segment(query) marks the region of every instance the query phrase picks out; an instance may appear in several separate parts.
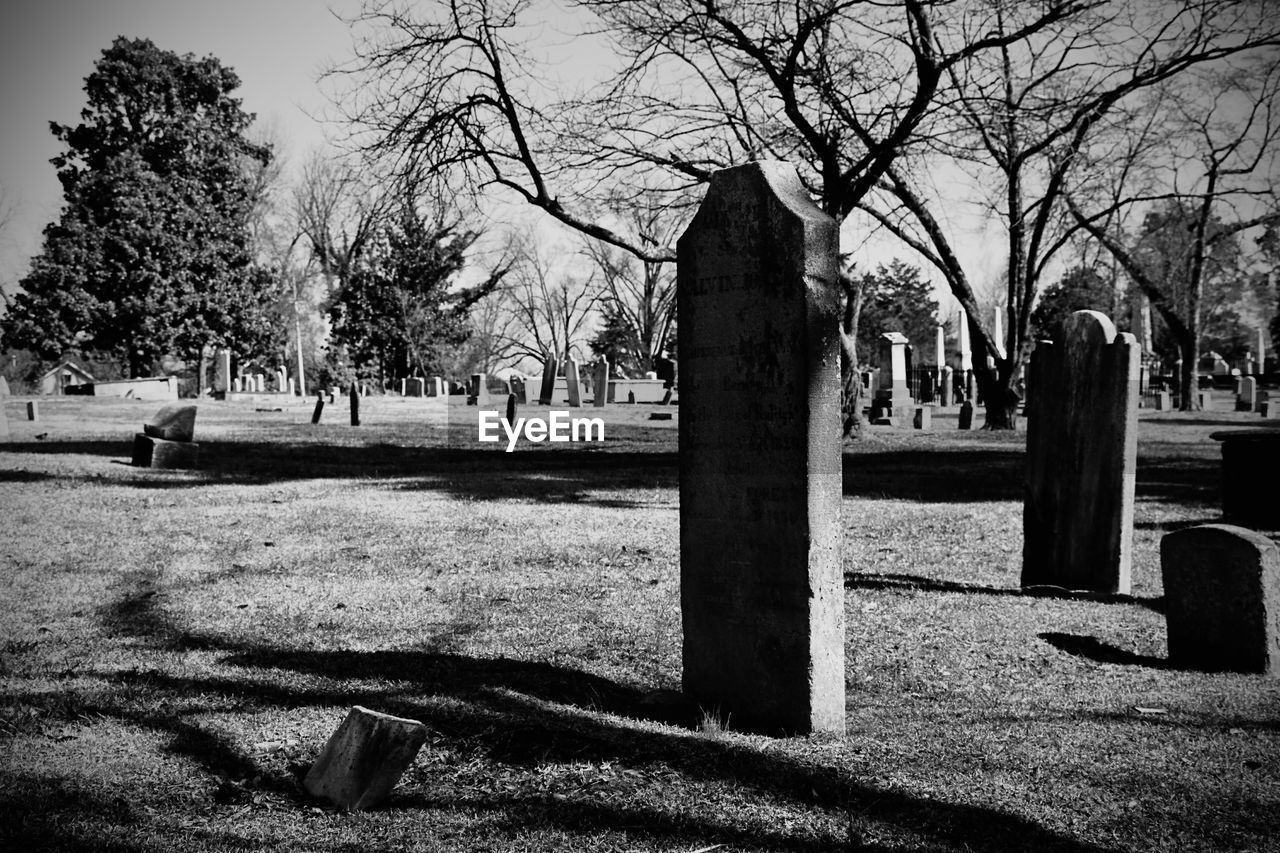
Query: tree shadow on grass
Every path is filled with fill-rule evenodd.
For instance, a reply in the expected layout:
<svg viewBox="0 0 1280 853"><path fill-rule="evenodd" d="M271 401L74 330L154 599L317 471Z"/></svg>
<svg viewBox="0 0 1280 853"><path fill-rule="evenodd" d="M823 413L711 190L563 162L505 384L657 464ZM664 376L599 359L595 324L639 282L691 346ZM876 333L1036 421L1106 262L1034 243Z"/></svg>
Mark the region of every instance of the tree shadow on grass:
<svg viewBox="0 0 1280 853"><path fill-rule="evenodd" d="M1016 587L999 587L950 581L898 573L873 573L845 572L845 589L906 590L925 592L939 592L1025 598L1047 598L1075 601L1086 601L1110 604L1136 604L1158 612L1164 612L1164 597L1140 597L1129 595L1073 590L1050 586Z"/></svg>
<svg viewBox="0 0 1280 853"><path fill-rule="evenodd" d="M363 651L315 650L178 631L155 610L153 591L141 576L135 589L103 611L119 628L149 639L157 648L220 653L214 671L195 675L136 669L112 672L97 692L75 691L57 711L75 720L102 714L167 736L170 750L190 758L215 776L254 779L250 784L303 805L308 802L291 774L246 754L230 737L185 719L189 714L232 711L241 714L299 708L332 709L334 727L355 703L427 723L433 734L429 749L459 756L448 768L420 762L387 808L456 808L496 813L500 829L514 836L532 831L617 834L682 850L716 844L755 850L818 851L913 849L991 851L1030 849L1068 853L1101 853L1105 848L1080 842L998 809L938 801L860 782L855 773L780 747L762 749L755 741L691 732L696 709L685 705L686 719L668 720L649 703L650 691L577 670L545 663L472 656L446 651L454 638L440 636L422 648ZM706 784L721 786L739 802L823 812L829 819L803 835L777 823L742 822L707 809L680 808L681 797L700 797ZM539 768L585 763L623 773L633 796L618 797L609 785L589 790L574 785L571 798L555 796L542 783ZM3 704L51 705L60 701L45 690L1 697ZM867 843L851 838L850 825Z"/></svg>
<svg viewBox="0 0 1280 853"><path fill-rule="evenodd" d="M1021 500L1023 493L1025 454L1021 449L947 449L873 450L869 447L849 449L843 456L844 492L846 496L952 503Z"/></svg>
<svg viewBox="0 0 1280 853"><path fill-rule="evenodd" d="M1140 655L1117 647L1091 636L1070 634L1058 632L1042 632L1038 636L1061 651L1099 663L1129 666L1139 666L1158 669L1173 669L1167 658L1147 655Z"/></svg>

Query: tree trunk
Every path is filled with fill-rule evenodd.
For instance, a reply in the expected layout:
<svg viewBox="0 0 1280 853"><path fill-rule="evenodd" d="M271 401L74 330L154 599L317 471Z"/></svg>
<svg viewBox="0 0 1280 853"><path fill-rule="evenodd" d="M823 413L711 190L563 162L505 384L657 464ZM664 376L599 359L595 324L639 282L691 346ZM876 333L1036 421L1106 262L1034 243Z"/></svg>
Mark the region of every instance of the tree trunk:
<svg viewBox="0 0 1280 853"><path fill-rule="evenodd" d="M1199 359L1198 335L1192 335L1187 338L1180 338L1178 342L1182 361L1179 379L1179 387L1181 399L1179 410L1186 412L1200 411L1200 407L1197 366Z"/></svg>
<svg viewBox="0 0 1280 853"><path fill-rule="evenodd" d="M985 419L983 430L1016 430L1018 407L1022 399L1014 387L1014 370L1010 364L1006 370L988 369L975 371L975 378L984 401Z"/></svg>

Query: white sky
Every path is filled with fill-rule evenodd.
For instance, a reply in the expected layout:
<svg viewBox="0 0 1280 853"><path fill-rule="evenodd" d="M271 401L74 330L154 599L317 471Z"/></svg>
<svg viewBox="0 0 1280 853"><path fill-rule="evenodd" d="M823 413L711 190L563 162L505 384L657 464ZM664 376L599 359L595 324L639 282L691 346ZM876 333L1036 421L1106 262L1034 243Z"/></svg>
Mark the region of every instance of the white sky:
<svg viewBox="0 0 1280 853"><path fill-rule="evenodd" d="M42 228L57 217L62 195L50 160L61 148L48 130L49 122L74 123L84 102L83 81L115 36L148 37L162 49L201 56L212 54L239 74L244 108L274 130L288 164L298 165L310 151L324 146L326 135L341 136L341 129L320 120L333 110L317 81L324 69L350 57L352 33L339 16L352 17L360 8L360 0L204 0L37 0L19 11L8 11L0 36L0 178L12 216L0 237L0 286L11 293L40 245ZM960 248L979 287L999 274L1002 262L998 251L985 258L992 234L982 234L980 223ZM871 241L849 239L847 245L865 268L898 256L911 260L907 250L888 238ZM563 29L572 25L558 13L550 13L538 37L554 50L565 43ZM599 68L578 53L571 65ZM927 277L939 280L932 268L921 263ZM952 302L943 296L944 310Z"/></svg>
<svg viewBox="0 0 1280 853"><path fill-rule="evenodd" d="M0 180L14 215L0 239L0 285L10 292L40 245L42 228L57 216L62 195L50 160L61 148L49 131L49 122L74 123L84 103L83 81L115 36L150 38L162 49L202 56L212 54L236 71L242 82L239 92L246 110L277 129L290 160L297 161L324 142L324 127L313 117L325 114L327 103L316 80L328 64L341 61L350 54L351 38L347 27L332 11L348 16L359 10L359 0L205 0L40 0L20 5L10 4L0 31Z"/></svg>

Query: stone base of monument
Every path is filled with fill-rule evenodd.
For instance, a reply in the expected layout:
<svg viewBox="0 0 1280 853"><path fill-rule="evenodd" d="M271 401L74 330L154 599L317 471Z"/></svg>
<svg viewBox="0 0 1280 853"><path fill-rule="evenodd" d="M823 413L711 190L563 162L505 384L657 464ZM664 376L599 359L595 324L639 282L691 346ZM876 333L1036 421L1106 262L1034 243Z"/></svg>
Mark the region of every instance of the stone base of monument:
<svg viewBox="0 0 1280 853"><path fill-rule="evenodd" d="M197 467L199 447L198 443L183 441L173 441L150 436L143 433L137 433L134 440L132 456L132 464L137 467L165 469L192 469Z"/></svg>
<svg viewBox="0 0 1280 853"><path fill-rule="evenodd" d="M397 717L354 706L322 750L303 781L303 787L311 795L327 799L340 808L349 811L373 808L385 799L414 759L427 737L427 729L421 722Z"/></svg>

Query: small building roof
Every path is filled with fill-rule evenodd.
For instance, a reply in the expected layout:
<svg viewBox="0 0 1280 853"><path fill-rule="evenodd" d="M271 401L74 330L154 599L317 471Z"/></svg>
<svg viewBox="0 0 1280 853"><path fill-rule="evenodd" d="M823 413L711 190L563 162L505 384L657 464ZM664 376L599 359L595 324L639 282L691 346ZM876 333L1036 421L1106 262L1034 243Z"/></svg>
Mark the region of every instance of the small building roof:
<svg viewBox="0 0 1280 853"><path fill-rule="evenodd" d="M38 381L42 383L46 379L54 375L65 371L69 371L75 376L83 381L92 382L96 381L94 377L84 368L73 360L66 359L48 371L41 375Z"/></svg>

